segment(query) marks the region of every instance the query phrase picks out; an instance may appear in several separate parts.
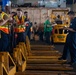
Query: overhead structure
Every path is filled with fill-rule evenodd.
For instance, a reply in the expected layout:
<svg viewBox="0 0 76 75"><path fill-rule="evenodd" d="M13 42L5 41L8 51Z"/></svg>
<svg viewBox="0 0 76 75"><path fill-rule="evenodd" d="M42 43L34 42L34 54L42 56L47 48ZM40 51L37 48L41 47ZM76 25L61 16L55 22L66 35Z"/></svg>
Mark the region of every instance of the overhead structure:
<svg viewBox="0 0 76 75"><path fill-rule="evenodd" d="M76 0L73 0L73 5L72 3L73 7L73 11L76 12L76 7L75 9L76 5Z"/></svg>

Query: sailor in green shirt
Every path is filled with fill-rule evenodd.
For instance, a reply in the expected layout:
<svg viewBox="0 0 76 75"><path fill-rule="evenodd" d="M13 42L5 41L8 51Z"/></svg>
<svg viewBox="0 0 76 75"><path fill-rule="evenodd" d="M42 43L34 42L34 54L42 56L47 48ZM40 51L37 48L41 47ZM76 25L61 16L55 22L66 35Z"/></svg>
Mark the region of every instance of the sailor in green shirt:
<svg viewBox="0 0 76 75"><path fill-rule="evenodd" d="M51 45L51 43L50 38L53 27L52 28L52 23L50 21L48 16L47 15L46 20L44 23L44 30L45 40L47 44Z"/></svg>

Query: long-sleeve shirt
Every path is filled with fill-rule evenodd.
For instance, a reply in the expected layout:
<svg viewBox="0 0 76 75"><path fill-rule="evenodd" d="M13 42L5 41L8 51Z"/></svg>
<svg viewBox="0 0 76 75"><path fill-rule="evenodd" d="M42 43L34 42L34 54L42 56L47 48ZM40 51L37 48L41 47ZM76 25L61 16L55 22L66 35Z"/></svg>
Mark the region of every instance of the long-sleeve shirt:
<svg viewBox="0 0 76 75"><path fill-rule="evenodd" d="M48 20L47 19L44 23L44 32L51 32L53 28L52 29L52 25L50 21Z"/></svg>

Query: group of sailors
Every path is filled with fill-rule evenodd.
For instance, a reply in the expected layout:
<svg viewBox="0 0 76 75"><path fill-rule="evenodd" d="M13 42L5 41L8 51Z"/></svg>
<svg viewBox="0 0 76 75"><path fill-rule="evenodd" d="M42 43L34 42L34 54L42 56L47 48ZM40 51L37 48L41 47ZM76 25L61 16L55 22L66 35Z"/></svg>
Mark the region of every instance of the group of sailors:
<svg viewBox="0 0 76 75"><path fill-rule="evenodd" d="M21 9L17 9L16 12L15 14L15 12L7 13L1 11L0 14L0 51L2 51L11 52L12 50L11 49L15 48L18 43L21 42L25 42L25 37L28 36L30 40L30 35L32 31L32 24L29 19L28 16L28 14L25 10L24 15Z"/></svg>

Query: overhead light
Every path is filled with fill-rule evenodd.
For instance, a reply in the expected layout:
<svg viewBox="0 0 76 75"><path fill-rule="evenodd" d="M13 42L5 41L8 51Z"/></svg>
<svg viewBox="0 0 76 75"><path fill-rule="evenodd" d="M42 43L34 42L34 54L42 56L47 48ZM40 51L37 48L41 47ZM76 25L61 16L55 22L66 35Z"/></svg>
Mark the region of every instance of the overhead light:
<svg viewBox="0 0 76 75"><path fill-rule="evenodd" d="M11 6L11 1L8 1L6 5L7 6Z"/></svg>

